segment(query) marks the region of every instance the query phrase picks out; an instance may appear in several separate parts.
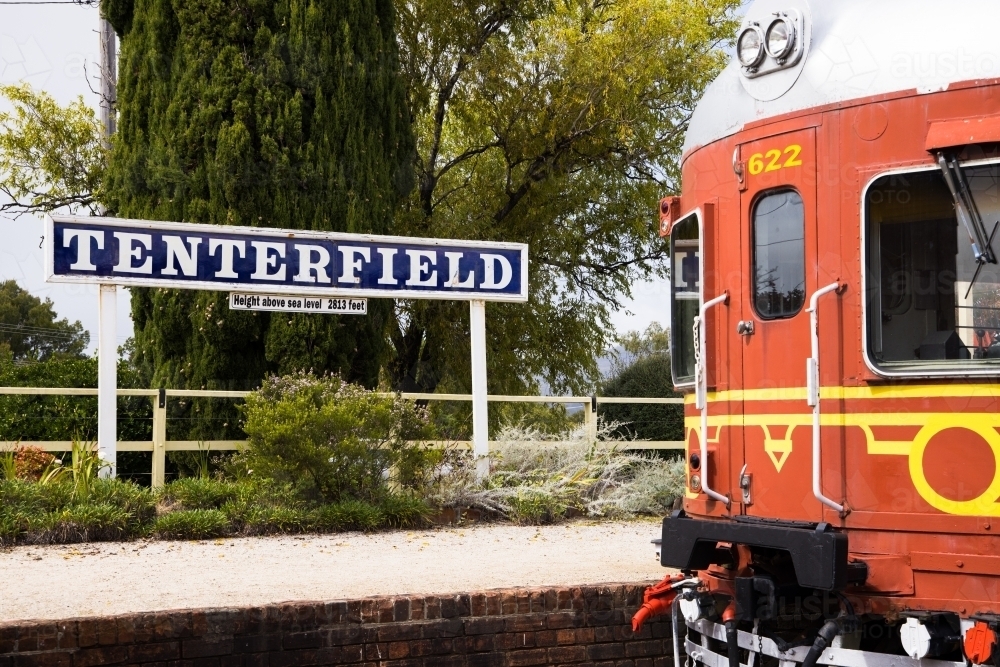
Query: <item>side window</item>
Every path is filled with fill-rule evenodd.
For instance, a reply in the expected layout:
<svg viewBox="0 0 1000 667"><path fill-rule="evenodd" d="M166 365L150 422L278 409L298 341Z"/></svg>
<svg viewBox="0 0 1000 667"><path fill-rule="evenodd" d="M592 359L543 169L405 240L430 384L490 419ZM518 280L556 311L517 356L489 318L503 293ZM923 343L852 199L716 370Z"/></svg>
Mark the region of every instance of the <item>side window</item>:
<svg viewBox="0 0 1000 667"><path fill-rule="evenodd" d="M868 356L871 363L886 374L913 373L955 374L964 371L995 374L1000 366L1000 265L987 262L979 263L970 241L972 234L956 214L956 202L940 169L883 175L870 184L865 199L867 252L866 299ZM979 215L989 237L1000 224L1000 163L964 165L951 177L962 180L962 187ZM1000 248L1000 243L995 238L991 246L995 254Z"/></svg>
<svg viewBox="0 0 1000 667"><path fill-rule="evenodd" d="M754 253L753 302L758 315L763 319L791 318L801 310L805 299L804 234L804 208L801 196L793 190L783 190L766 194L756 201L752 213Z"/></svg>
<svg viewBox="0 0 1000 667"><path fill-rule="evenodd" d="M692 214L678 222L672 228L670 239L671 265L671 334L670 339L673 381L676 386L693 383L695 362L694 353L693 324L700 306L700 275L699 226L697 216Z"/></svg>

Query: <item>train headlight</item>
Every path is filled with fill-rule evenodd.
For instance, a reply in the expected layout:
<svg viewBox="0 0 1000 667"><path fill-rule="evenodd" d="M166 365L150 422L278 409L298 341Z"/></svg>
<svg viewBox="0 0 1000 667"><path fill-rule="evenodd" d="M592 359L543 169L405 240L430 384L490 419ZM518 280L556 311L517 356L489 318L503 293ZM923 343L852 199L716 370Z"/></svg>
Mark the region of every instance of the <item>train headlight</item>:
<svg viewBox="0 0 1000 667"><path fill-rule="evenodd" d="M690 478L689 484L691 491L697 493L701 491L701 484L700 475L696 474L692 474Z"/></svg>
<svg viewBox="0 0 1000 667"><path fill-rule="evenodd" d="M763 36L760 29L755 25L751 25L744 30L740 35L737 42L737 55L742 65L748 68L756 67L762 61L765 54L763 41Z"/></svg>
<svg viewBox="0 0 1000 667"><path fill-rule="evenodd" d="M764 44L767 54L773 58L780 61L788 56L794 48L795 38L795 29L793 23L786 18L779 17L770 24L765 34Z"/></svg>

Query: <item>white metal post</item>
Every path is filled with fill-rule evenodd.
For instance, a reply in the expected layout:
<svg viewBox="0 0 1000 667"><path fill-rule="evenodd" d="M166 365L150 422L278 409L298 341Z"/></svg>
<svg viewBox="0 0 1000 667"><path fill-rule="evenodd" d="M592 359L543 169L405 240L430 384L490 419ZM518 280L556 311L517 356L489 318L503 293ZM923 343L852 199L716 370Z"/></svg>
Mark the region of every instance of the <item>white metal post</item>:
<svg viewBox="0 0 1000 667"><path fill-rule="evenodd" d="M591 396L591 400L585 405L585 412L587 432L587 437L590 444L596 443L598 436L598 425L597 402L596 396Z"/></svg>
<svg viewBox="0 0 1000 667"><path fill-rule="evenodd" d="M165 480L165 456L166 434L166 400L165 389L161 388L153 399L153 426L152 430L153 444L151 474L151 486L155 489L164 486Z"/></svg>
<svg viewBox="0 0 1000 667"><path fill-rule="evenodd" d="M473 452L477 459L477 476L484 479L489 473L489 461L487 457L489 453L486 350L485 300L470 300L471 367L472 377L473 431Z"/></svg>
<svg viewBox="0 0 1000 667"><path fill-rule="evenodd" d="M116 474L116 440L117 412L116 408L117 380L117 347L116 343L117 317L117 297L116 286L112 284L100 284L99 289L98 366L98 450L100 458L111 468L102 468L101 476L113 478Z"/></svg>
<svg viewBox="0 0 1000 667"><path fill-rule="evenodd" d="M115 285L101 284L99 288L98 375L98 456L110 467L102 467L99 474L103 477L116 477L117 427L117 339L117 294ZM108 21L102 18L99 21L101 94L100 107L100 116L104 132L104 146L110 148L110 139L116 128L115 102L116 96L116 37L113 29Z"/></svg>

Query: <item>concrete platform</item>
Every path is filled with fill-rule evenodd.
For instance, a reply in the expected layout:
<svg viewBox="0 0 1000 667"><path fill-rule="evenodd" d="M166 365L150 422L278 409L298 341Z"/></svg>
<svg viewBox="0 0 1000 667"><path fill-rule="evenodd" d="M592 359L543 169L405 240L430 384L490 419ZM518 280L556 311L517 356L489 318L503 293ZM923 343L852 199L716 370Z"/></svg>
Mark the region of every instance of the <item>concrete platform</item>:
<svg viewBox="0 0 1000 667"><path fill-rule="evenodd" d="M548 527L493 525L413 531L225 539L191 542L146 541L55 546L23 546L0 551L0 570L5 574L0 600L0 621L67 618L203 607L255 606L295 600L344 600L380 595L442 594L515 587L570 586L616 582L640 582L664 577L650 540L660 535L658 519L626 522L581 521Z"/></svg>

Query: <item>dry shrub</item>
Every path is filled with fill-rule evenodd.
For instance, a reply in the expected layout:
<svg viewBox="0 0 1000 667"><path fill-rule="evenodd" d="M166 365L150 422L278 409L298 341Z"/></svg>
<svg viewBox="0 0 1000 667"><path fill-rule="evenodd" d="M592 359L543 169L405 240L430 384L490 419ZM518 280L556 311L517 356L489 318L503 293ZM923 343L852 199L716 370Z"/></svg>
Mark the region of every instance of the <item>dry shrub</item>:
<svg viewBox="0 0 1000 667"><path fill-rule="evenodd" d="M481 481L476 479L474 458L468 453L452 452L446 457L435 482L426 492L428 501L439 507L471 507L520 523L545 523L576 515L625 518L639 514L664 514L682 491L684 480L683 463L623 450L628 442L615 439L619 424L602 424L596 442L592 441L583 427L555 434L546 434L534 428L519 425L503 427L491 447L489 476Z"/></svg>

